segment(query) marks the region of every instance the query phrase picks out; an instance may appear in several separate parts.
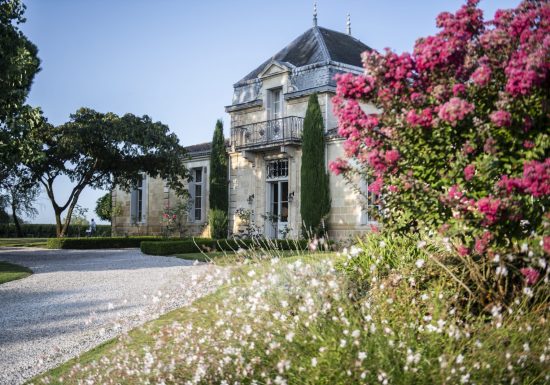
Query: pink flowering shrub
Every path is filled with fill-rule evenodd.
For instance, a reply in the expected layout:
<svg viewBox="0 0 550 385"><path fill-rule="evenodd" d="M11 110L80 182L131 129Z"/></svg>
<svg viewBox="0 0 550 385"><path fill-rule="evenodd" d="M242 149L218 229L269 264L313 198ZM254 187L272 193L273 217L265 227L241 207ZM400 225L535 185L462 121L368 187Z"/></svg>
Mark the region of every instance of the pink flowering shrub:
<svg viewBox="0 0 550 385"><path fill-rule="evenodd" d="M333 99L335 113L339 120L339 133L345 140L345 154L349 161L340 159L330 166L334 173L343 175L351 182L356 174L371 180L370 189L381 196L379 218L387 231L399 232L435 229L453 240L458 255L472 258L483 264L496 280L512 276L516 282L525 282L525 272L529 271L528 280L533 283L534 271L547 276L548 237L550 233L549 207L550 183L549 133L550 119L550 2L524 0L516 9L499 10L491 21L485 22L477 0L470 0L455 13L442 13L437 18L438 34L418 39L412 53L397 54L389 49L382 53L372 51L363 53L364 75L345 74L337 77L337 94ZM367 115L360 104L372 104L380 113Z"/></svg>

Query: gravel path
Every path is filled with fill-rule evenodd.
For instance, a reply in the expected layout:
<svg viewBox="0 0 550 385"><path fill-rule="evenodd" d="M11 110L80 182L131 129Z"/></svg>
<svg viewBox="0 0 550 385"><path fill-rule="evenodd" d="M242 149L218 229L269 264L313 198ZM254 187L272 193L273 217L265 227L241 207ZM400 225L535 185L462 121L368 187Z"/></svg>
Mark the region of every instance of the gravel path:
<svg viewBox="0 0 550 385"><path fill-rule="evenodd" d="M0 261L8 261L31 268L34 273L30 277L0 285L0 384L19 384L129 329L155 318L168 311L185 305L216 288L226 275L226 271L210 265L193 265L193 262L169 257L144 256L139 250L59 250L0 248Z"/></svg>

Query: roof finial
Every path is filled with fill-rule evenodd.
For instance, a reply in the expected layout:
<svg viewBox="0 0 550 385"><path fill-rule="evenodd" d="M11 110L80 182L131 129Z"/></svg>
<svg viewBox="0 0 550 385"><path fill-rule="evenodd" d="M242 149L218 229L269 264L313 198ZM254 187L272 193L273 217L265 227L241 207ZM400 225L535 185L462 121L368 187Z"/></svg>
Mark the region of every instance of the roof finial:
<svg viewBox="0 0 550 385"><path fill-rule="evenodd" d="M349 13L348 12L347 19L347 24L346 22L347 28L347 34L351 36L351 18Z"/></svg>
<svg viewBox="0 0 550 385"><path fill-rule="evenodd" d="M315 1L313 11L313 24L315 28L317 25L317 4Z"/></svg>

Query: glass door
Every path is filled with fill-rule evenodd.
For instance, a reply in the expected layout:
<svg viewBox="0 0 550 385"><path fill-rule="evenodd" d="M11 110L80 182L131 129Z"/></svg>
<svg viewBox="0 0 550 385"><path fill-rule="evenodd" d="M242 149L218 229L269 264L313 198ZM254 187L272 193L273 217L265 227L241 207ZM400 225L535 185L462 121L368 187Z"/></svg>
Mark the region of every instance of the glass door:
<svg viewBox="0 0 550 385"><path fill-rule="evenodd" d="M270 211L268 214L268 219L271 224L271 232L270 236L273 238L283 238L287 231L288 221L289 202L288 199L289 194L288 189L288 181L276 181L272 182L269 182L270 190L270 203L269 207Z"/></svg>

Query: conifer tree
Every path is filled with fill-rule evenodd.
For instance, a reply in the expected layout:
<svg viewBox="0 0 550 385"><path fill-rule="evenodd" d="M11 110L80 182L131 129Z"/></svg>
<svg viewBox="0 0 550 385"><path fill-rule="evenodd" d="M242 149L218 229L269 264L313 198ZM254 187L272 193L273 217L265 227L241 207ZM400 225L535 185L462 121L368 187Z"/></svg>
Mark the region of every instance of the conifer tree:
<svg viewBox="0 0 550 385"><path fill-rule="evenodd" d="M330 198L328 174L325 169L325 143L323 119L318 101L317 94L312 94L309 99L306 114L304 121L302 151L300 208L303 224L303 232L305 236L312 233L318 236L323 230L321 221L328 215L330 209Z"/></svg>
<svg viewBox="0 0 550 385"><path fill-rule="evenodd" d="M221 210L227 214L228 208L228 196L227 173L227 164L228 164L223 131L223 121L217 120L212 142L212 148L210 162L210 177L209 182L210 186L209 193L210 210Z"/></svg>

